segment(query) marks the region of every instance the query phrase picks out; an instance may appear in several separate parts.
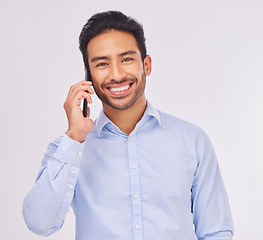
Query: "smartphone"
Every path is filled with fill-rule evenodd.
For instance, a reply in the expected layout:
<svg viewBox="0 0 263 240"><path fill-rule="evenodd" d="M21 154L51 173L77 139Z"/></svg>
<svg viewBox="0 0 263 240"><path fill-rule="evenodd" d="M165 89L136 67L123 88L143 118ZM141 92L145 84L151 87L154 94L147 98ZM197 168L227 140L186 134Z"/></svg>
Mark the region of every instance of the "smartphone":
<svg viewBox="0 0 263 240"><path fill-rule="evenodd" d="M86 117L87 117L87 110L88 104L86 99L84 99L83 104L83 116ZM85 69L85 80L88 81L92 81L89 79L89 75L87 69Z"/></svg>

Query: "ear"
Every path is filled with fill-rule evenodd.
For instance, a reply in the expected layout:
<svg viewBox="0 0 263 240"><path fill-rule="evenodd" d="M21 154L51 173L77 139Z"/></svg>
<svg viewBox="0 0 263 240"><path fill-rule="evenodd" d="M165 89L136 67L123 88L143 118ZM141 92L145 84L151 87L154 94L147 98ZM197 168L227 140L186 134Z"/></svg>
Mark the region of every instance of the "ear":
<svg viewBox="0 0 263 240"><path fill-rule="evenodd" d="M151 55L147 55L144 60L144 67L145 75L148 76L151 74L152 64L152 60L150 56Z"/></svg>

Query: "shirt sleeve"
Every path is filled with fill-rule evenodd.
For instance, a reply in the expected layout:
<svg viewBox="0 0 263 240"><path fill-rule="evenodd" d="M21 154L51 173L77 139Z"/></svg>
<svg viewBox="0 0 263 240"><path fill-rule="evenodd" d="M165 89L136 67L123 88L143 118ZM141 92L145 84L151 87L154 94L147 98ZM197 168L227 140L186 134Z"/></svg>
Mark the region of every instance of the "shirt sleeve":
<svg viewBox="0 0 263 240"><path fill-rule="evenodd" d="M24 199L23 208L23 215L28 228L33 232L40 235L47 236L53 233L61 228L64 222L65 217L71 204L74 194L74 190L78 175L82 153L84 148L85 143L80 143L71 139L68 135L64 134L63 136L50 143L42 161L42 165L36 180L35 184Z"/></svg>
<svg viewBox="0 0 263 240"><path fill-rule="evenodd" d="M192 189L192 208L195 228L196 234L199 240L231 240L233 233L233 223L228 200L223 181L221 175L214 149L207 135L201 130L197 146L197 159L198 157L197 169L194 177L194 181Z"/></svg>

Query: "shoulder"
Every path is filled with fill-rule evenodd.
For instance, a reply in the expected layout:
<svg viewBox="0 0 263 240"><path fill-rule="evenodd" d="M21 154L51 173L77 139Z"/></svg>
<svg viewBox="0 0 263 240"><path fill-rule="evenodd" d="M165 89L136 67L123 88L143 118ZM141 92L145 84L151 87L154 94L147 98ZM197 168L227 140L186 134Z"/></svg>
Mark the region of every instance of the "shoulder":
<svg viewBox="0 0 263 240"><path fill-rule="evenodd" d="M166 134L166 135L170 141L176 141L178 145L186 145L189 147L194 148L197 154L198 158L204 154L213 153L214 150L213 145L209 137L204 130L200 127L194 124L187 121L166 113L159 111L159 112L161 119L161 126L164 130Z"/></svg>
<svg viewBox="0 0 263 240"><path fill-rule="evenodd" d="M167 113L158 110L160 116L161 122L161 126L162 130L166 132L166 133L174 138L177 137L184 140L189 141L194 141L192 142L198 145L199 144L203 145L211 144L211 142L208 136L204 130L199 126L195 124L177 117Z"/></svg>
<svg viewBox="0 0 263 240"><path fill-rule="evenodd" d="M191 133L195 134L199 134L203 132L202 128L192 123L177 117L172 115L158 110L160 116L162 128L169 128L172 132L173 130L178 131L182 131Z"/></svg>

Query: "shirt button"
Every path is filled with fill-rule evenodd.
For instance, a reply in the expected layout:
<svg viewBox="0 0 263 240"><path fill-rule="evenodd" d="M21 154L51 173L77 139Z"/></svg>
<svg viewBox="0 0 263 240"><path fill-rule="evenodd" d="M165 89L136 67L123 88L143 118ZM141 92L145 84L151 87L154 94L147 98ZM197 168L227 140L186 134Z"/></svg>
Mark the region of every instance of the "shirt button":
<svg viewBox="0 0 263 240"><path fill-rule="evenodd" d="M133 197L136 199L139 197L138 194L134 194Z"/></svg>
<svg viewBox="0 0 263 240"><path fill-rule="evenodd" d="M81 152L79 152L78 155L80 157L82 157L83 153Z"/></svg>
<svg viewBox="0 0 263 240"><path fill-rule="evenodd" d="M140 229L140 225L138 224L136 224L135 227L138 231Z"/></svg>
<svg viewBox="0 0 263 240"><path fill-rule="evenodd" d="M70 185L70 189L73 189L73 187L74 186Z"/></svg>
<svg viewBox="0 0 263 240"><path fill-rule="evenodd" d="M135 166L137 165L133 164L131 165L132 169L135 169L137 167Z"/></svg>
<svg viewBox="0 0 263 240"><path fill-rule="evenodd" d="M133 141L133 137L129 137L129 141Z"/></svg>

